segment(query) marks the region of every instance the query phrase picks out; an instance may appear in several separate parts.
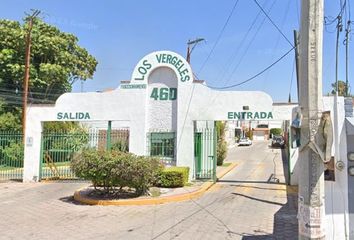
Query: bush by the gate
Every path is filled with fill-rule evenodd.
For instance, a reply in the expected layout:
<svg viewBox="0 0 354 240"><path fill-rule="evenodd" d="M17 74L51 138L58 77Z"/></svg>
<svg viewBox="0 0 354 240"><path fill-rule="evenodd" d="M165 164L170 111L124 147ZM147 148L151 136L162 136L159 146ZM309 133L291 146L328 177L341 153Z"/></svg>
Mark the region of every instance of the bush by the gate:
<svg viewBox="0 0 354 240"><path fill-rule="evenodd" d="M280 128L271 128L270 131L271 136L276 135L282 135L283 134L283 130Z"/></svg>
<svg viewBox="0 0 354 240"><path fill-rule="evenodd" d="M158 186L170 188L179 187L183 187L188 182L189 172L189 167L171 167L163 170L159 175L158 182Z"/></svg>
<svg viewBox="0 0 354 240"><path fill-rule="evenodd" d="M130 153L126 153L117 151L100 151L89 149L87 149L76 155L72 161L71 166L76 176L91 181L95 189L102 189L107 193L116 193L120 191L124 188L134 188L136 195L141 195L147 192L148 188L157 181L158 174L163 170L163 166L158 159L154 158L137 156Z"/></svg>

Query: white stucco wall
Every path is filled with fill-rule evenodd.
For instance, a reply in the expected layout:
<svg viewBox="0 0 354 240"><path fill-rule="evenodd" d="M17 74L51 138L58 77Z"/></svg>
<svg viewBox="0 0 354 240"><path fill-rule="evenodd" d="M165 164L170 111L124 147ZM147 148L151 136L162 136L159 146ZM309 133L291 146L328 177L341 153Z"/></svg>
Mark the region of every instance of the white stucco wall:
<svg viewBox="0 0 354 240"><path fill-rule="evenodd" d="M145 124L146 108L145 100L146 98L146 91L143 89L116 89L116 91L100 93L67 93L62 95L56 102L55 106L29 106L27 110L27 117L26 121L27 125L26 132L26 139L32 139L32 145L25 144L24 169L24 174L23 181L28 182L38 180L39 172L40 150L42 126L42 122L49 121L69 121L66 119L57 120L57 116L58 112L67 112L71 113L82 112L88 112L90 115L90 119L84 119L79 121L89 121L93 120L98 121L128 121L130 126L130 138L129 149L133 152L139 155L144 155L146 152L146 138L145 134L146 130Z"/></svg>
<svg viewBox="0 0 354 240"><path fill-rule="evenodd" d="M249 106L249 112L274 112L273 102L270 96L264 92L254 91L215 91L200 83L193 83L193 73L188 63L178 54L168 51L162 51L149 54L141 59L134 70L130 83L121 84L115 91L100 93L66 93L59 98L54 106L47 107L39 106L30 106L28 110L26 137L33 139L32 145L25 145L25 162L24 181L33 181L38 179L39 171L41 124L46 121L66 121L70 120L91 121L108 121L128 123L130 130L130 139L129 148L131 152L140 155L147 155L147 146L146 135L150 130L176 131L176 152L177 166L190 166L192 178L194 170L194 121L202 121L229 120L228 112L243 112L243 106ZM153 99L151 95L153 88L177 88L177 100L169 100ZM79 112L89 114L91 119L58 119L58 113L70 113L74 115ZM284 110L276 110L273 118L287 117Z"/></svg>
<svg viewBox="0 0 354 240"><path fill-rule="evenodd" d="M178 82L177 77L173 70L167 67L162 67L157 69L156 69L150 74L148 82L148 94L146 95L148 108L147 111L148 116L147 119L147 129L150 131L158 130L173 131L177 131L177 100L168 100L164 101L152 99L149 94L151 94L154 88L159 88L157 89L166 88L178 88Z"/></svg>
<svg viewBox="0 0 354 240"><path fill-rule="evenodd" d="M330 111L333 125L334 131L338 130L339 140L339 159L335 159L335 166L338 161L343 161L345 168L341 171L335 168L335 182L325 181L325 202L326 222L327 226L326 231L326 239L345 239L345 233L348 232L349 227L348 222L348 177L347 168L348 164L347 159L347 152L346 133L344 121L345 120L344 103L344 97L338 97L338 128L334 124L334 97L323 97L324 106L324 111ZM333 145L332 152L333 157L335 154L335 146Z"/></svg>

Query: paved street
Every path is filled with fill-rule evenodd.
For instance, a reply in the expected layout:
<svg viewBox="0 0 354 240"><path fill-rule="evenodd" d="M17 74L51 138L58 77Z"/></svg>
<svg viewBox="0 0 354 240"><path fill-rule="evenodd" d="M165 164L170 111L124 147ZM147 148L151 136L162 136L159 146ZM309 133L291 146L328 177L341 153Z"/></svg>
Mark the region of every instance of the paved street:
<svg viewBox="0 0 354 240"><path fill-rule="evenodd" d="M297 195L293 190L288 188L284 183L283 167L280 149L269 149L266 142L255 142L251 147L237 147L230 150L228 161L237 162L238 166L225 177L200 199L192 201L150 206L89 206L77 204L72 201L72 195L75 189L88 184L83 182L69 183L41 183L37 184L5 183L0 184L0 214L1 218L0 231L0 239L151 239L297 239L296 203ZM277 178L281 182L277 183L273 177ZM274 168L276 173L274 177Z"/></svg>

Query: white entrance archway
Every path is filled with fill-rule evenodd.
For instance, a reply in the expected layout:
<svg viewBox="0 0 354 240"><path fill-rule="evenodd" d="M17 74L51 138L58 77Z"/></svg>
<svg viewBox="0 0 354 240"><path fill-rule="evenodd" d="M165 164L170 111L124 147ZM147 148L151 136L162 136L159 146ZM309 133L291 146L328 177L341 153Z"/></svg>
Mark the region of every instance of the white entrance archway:
<svg viewBox="0 0 354 240"><path fill-rule="evenodd" d="M130 129L130 139L129 148L130 152L140 155L149 154L147 147L147 135L153 128L162 131L175 133L175 155L177 165L190 167L192 178L194 171L194 128L193 121L235 120L239 119L250 120L261 120L281 118L279 120L290 120L291 113L283 119L273 110L273 101L268 94L258 91L216 91L209 88L201 81L194 81L191 67L183 57L176 53L169 51L159 51L148 54L139 61L132 74L132 79L128 82L122 82L118 88L113 91L100 93L95 92L89 93L66 93L59 97L54 105L34 105L27 108L27 123L24 168L24 181L38 181L39 175L42 123L48 121L129 121Z"/></svg>

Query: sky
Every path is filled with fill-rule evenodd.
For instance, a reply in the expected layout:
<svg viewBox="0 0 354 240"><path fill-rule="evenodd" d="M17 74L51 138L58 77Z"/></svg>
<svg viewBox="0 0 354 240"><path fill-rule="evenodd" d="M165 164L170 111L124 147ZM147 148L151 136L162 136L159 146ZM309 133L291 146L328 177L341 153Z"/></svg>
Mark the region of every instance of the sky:
<svg viewBox="0 0 354 240"><path fill-rule="evenodd" d="M106 89L117 88L122 80L130 80L133 69L140 59L151 52L159 50L170 50L186 56L187 41L199 38L206 39L194 48L191 57L191 65L194 73L198 79L205 80L208 86L223 87L241 82L255 75L270 65L291 49L291 45L270 22L253 0L239 0L225 28L224 26L237 0L188 0L169 1L157 0L152 1L122 0L118 1L70 0L51 1L45 0L1 0L0 18L20 21L30 9L42 10L41 16L45 22L56 26L62 31L71 33L79 37L79 44L98 60L98 65L94 76L83 83L76 82L73 87L73 92L101 91ZM278 63L253 80L230 90L251 90L264 91L272 96L274 102L287 102L290 91L292 100L297 101L296 77L294 69L294 52L293 51ZM300 12L300 0L257 0L289 41L293 43L293 30L299 30ZM326 94L331 91L331 85L335 80L335 23L324 28L323 63L323 93ZM339 70L339 80L345 80L345 48L344 43L344 30L340 35ZM340 9L340 0L325 0L325 16L331 18L336 17ZM353 41L351 41L349 51L349 82L354 86L354 62ZM354 2L350 8L353 10Z"/></svg>

